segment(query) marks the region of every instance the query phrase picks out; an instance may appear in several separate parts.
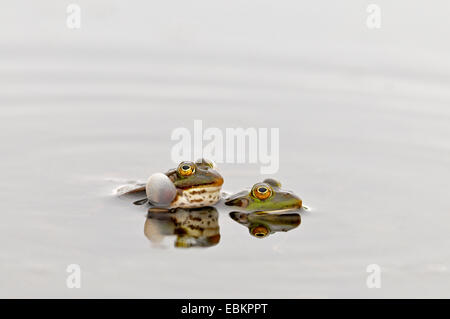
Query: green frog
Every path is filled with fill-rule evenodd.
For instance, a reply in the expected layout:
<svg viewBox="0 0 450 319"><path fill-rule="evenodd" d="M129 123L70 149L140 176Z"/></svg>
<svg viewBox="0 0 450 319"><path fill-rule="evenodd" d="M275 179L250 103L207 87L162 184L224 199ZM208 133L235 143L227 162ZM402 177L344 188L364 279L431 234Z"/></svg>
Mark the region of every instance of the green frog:
<svg viewBox="0 0 450 319"><path fill-rule="evenodd" d="M165 237L170 236L175 236L174 246L178 248L203 247L209 247L217 245L220 240L220 230L218 221L219 215L216 209L212 207L193 208L189 209L179 208L167 210L154 207L149 208L147 217L144 228L144 234L151 242L157 244L162 242Z"/></svg>
<svg viewBox="0 0 450 319"><path fill-rule="evenodd" d="M269 214L261 212L254 212L250 213L240 212L232 212L228 215L234 220L240 224L245 226L249 229L249 233L253 236L259 238L264 238L277 232L287 232L299 226L301 222L300 214L296 213L271 213Z"/></svg>
<svg viewBox="0 0 450 319"><path fill-rule="evenodd" d="M230 206L235 206L248 211L253 211L268 212L277 211L277 212L301 209L302 207L302 200L290 191L282 190L280 182L272 178L266 179L261 183L257 183L249 190L242 191L231 196L225 200L225 205Z"/></svg>
<svg viewBox="0 0 450 319"><path fill-rule="evenodd" d="M178 208L194 208L215 205L220 199L220 194L222 185L224 181L222 176L217 171L214 165L211 161L204 159L200 159L195 162L185 161L180 163L176 169L172 169L164 174L160 173L152 175L146 183L137 183L133 185L124 186L117 191L119 195L146 193L146 198L135 202L136 206L148 203L154 206L165 207L169 209Z"/></svg>

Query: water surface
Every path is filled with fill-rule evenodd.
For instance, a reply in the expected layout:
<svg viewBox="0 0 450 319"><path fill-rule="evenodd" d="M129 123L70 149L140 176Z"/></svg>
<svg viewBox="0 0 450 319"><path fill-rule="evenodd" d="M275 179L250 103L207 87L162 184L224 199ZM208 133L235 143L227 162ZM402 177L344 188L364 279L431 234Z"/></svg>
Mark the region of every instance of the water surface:
<svg viewBox="0 0 450 319"><path fill-rule="evenodd" d="M80 3L86 10L82 29L77 34L59 26L63 18L49 3L36 10L35 19L23 19L23 24L14 23L5 12L0 16L9 28L2 28L0 57L1 193L2 221L0 225L0 297L170 297L175 298L272 297L450 297L449 181L450 177L450 81L449 44L444 39L449 19L438 19L446 2L430 9L436 19L425 18L419 1L408 2L409 16L402 16L404 7L381 1L386 20L377 34L365 27L365 9L352 0L342 8L330 1L314 9L297 3L289 10L264 1L257 7L245 6L229 11L221 5L203 3L202 9L161 5L156 13L148 2L130 8L104 1L94 4ZM207 248L174 248L174 237L166 237L156 244L148 240L144 231L147 210L113 194L115 188L129 181L146 179L150 174L176 166L171 160L171 133L177 126L192 129L195 119L203 120L204 127L280 127L280 168L275 177L300 196L311 211L301 213L301 226L260 239L250 236L247 229L229 217L225 207L217 207L220 241ZM235 192L262 180L258 164L219 164L226 191ZM66 266L79 263L82 270L82 289L66 288ZM382 289L368 289L366 267L375 263L382 267ZM413 24L424 19L430 23Z"/></svg>

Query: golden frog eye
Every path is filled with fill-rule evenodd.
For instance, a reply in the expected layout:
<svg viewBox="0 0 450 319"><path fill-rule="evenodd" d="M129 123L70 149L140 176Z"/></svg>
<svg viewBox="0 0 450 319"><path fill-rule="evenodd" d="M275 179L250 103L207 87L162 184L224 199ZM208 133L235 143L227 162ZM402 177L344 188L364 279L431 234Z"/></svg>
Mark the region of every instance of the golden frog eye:
<svg viewBox="0 0 450 319"><path fill-rule="evenodd" d="M252 195L257 198L261 200L264 200L268 198L272 195L273 191L271 187L267 184L265 183L261 183L253 186L252 191Z"/></svg>
<svg viewBox="0 0 450 319"><path fill-rule="evenodd" d="M183 162L179 164L178 169L177 169L179 174L182 176L189 176L195 173L195 167L194 163L190 162Z"/></svg>
<svg viewBox="0 0 450 319"><path fill-rule="evenodd" d="M259 238L263 238L267 236L269 232L269 231L266 227L262 226L257 226L251 229L250 230L251 235L252 235Z"/></svg>

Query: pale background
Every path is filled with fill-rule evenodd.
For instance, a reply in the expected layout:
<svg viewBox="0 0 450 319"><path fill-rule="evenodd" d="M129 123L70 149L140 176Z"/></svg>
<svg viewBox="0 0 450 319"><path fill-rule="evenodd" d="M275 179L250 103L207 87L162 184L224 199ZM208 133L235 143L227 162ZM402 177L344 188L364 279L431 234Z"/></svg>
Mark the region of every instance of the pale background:
<svg viewBox="0 0 450 319"><path fill-rule="evenodd" d="M335 298L450 297L450 40L450 1L376 1L382 11L382 29L369 30L366 25L368 1L236 1L77 1L82 10L81 30L70 30L65 25L67 1L1 1L0 17L0 166L0 297L138 297L172 297ZM220 210L221 242L213 248L181 250L172 247L173 238L168 239L164 248L154 248L144 236L145 209L112 196L113 189L129 179L144 179L152 173L172 168L170 134L175 127L192 128L194 119L202 119L205 127L280 127L280 171L274 176L299 195L313 211L303 215L301 227L260 240L249 236L246 229L229 218L227 211ZM219 167L226 180L224 190L235 192L262 179L257 165L226 164ZM366 267L374 262L382 267L382 289L366 288ZM67 264L78 263L82 270L82 289L66 288Z"/></svg>

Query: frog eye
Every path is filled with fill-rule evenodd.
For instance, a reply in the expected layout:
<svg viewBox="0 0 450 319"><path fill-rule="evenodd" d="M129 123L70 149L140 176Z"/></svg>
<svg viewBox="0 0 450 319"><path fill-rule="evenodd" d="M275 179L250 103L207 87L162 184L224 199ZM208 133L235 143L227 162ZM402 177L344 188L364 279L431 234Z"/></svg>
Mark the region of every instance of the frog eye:
<svg viewBox="0 0 450 319"><path fill-rule="evenodd" d="M264 200L268 198L272 195L273 191L271 187L268 184L264 183L259 183L261 184L255 184L252 189L252 195L257 198L261 200Z"/></svg>
<svg viewBox="0 0 450 319"><path fill-rule="evenodd" d="M250 229L251 236L252 234L254 237L263 238L267 236L269 232L269 231L266 227L262 226L257 226Z"/></svg>
<svg viewBox="0 0 450 319"><path fill-rule="evenodd" d="M181 163L180 163L177 170L180 175L183 176L189 176L195 173L195 164L191 162L183 162Z"/></svg>

